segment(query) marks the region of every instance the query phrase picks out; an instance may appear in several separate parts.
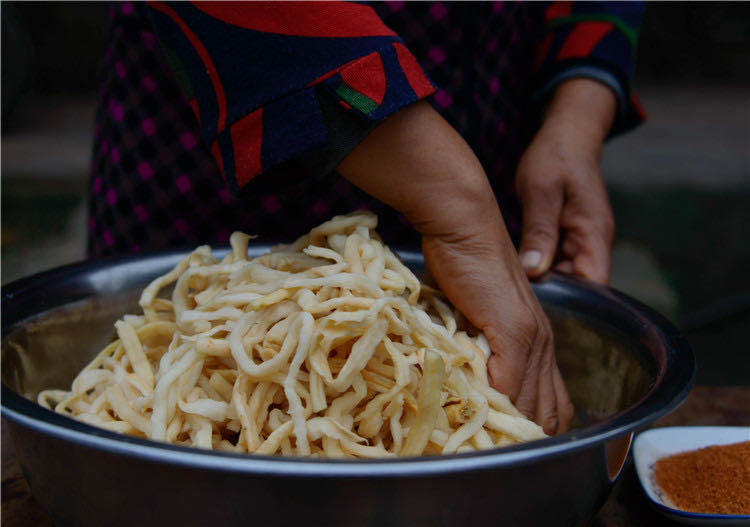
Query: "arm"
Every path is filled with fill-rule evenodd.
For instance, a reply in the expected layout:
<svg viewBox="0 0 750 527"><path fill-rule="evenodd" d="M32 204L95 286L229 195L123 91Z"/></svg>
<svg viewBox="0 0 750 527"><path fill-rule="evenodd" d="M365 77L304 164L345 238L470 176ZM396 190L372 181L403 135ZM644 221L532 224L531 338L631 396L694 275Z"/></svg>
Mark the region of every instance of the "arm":
<svg viewBox="0 0 750 527"><path fill-rule="evenodd" d="M214 156L222 175L233 192L237 193L255 177L306 156L305 162L297 165L300 178L328 173L380 122L401 108L433 93L434 87L396 34L385 26L371 7L356 2L188 2L149 2L148 7L138 6L150 20L166 57L200 124L202 138ZM332 123L325 107L332 105L345 115Z"/></svg>
<svg viewBox="0 0 750 527"><path fill-rule="evenodd" d="M423 237L423 250L429 270L450 301L487 336L492 352L488 367L492 385L509 396L521 410L542 425L548 434L565 430L572 416L572 407L555 362L551 329L520 266L489 184L479 162L461 137L427 103L416 103L389 118L367 137L339 166L340 173L362 189L405 214Z"/></svg>
<svg viewBox="0 0 750 527"><path fill-rule="evenodd" d="M590 79L570 79L559 86L547 110L543 125L521 159L516 174L516 183L523 206L523 228L520 252L523 265L530 277L538 276L554 265L561 271L574 274L605 284L609 281L610 253L614 228L614 221L604 185L599 174L599 160L602 144L611 127L616 109L616 100L610 89Z"/></svg>
<svg viewBox="0 0 750 527"><path fill-rule="evenodd" d="M557 1L542 4L544 25L538 45L534 66L536 87L534 96L540 101L548 101L553 97L558 86L569 79L584 78L594 80L610 88L617 101L617 111L609 133L620 133L636 126L646 118L633 90L633 78L635 69L637 40L645 2L579 2Z"/></svg>
<svg viewBox="0 0 750 527"><path fill-rule="evenodd" d="M519 162L516 174L516 182L523 208L523 230L520 254L528 276L536 277L551 267L602 283L608 283L614 222L604 185L599 175L599 158L603 141L610 135L637 125L644 117L632 91L636 39L643 9L643 3L552 2L545 9L545 34L540 42L536 62L538 90L536 96L548 102L541 128Z"/></svg>
<svg viewBox="0 0 750 527"><path fill-rule="evenodd" d="M402 42L372 21L380 38L341 36L344 27L359 31L366 28L362 20L370 8L354 3L315 3L319 9L359 9L362 16L342 18L355 23L337 27L334 15L319 18L330 35L325 41L313 36L308 43L298 35L289 35L289 43L302 48L292 56L303 62L299 65L274 57L280 50L257 23L273 22L279 15L277 4L252 4L230 4L233 23L223 22L220 47L210 46L217 22L205 10L213 4L155 4L151 14L160 39L173 47L184 65L197 100L203 135L230 185L241 186L262 171L321 146L329 136L315 101L321 89L366 122L366 132L379 125L360 145L350 144L346 149L328 145L344 159L339 168L343 175L369 193L405 213L423 234L426 259L440 286L471 321L486 332L494 352L488 367L493 383L550 432L564 429L573 413L554 360L549 325L530 290L505 231L493 194L474 155L458 134L425 103L410 104L429 95L434 89ZM266 90L270 85L257 80L275 77L294 80L295 86L291 91ZM239 78L230 76L238 56L250 55L245 62L259 71ZM288 4L284 15L294 20L308 12L313 4ZM312 44L322 44L326 48L320 59L338 58L333 64L321 64L312 53ZM248 15L250 9L270 9L268 17ZM222 92L210 74L214 69L225 83ZM253 59L260 56L270 61L266 70ZM225 113L218 110L222 93L226 103ZM398 80L391 89L391 71ZM299 24L304 30L315 25ZM234 112L240 107L251 113Z"/></svg>

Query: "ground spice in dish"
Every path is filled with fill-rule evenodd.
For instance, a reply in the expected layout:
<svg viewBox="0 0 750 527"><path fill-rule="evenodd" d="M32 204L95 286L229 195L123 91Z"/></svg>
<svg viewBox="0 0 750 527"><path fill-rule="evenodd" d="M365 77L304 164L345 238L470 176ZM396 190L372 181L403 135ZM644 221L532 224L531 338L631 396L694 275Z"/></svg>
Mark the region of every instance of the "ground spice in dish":
<svg viewBox="0 0 750 527"><path fill-rule="evenodd" d="M677 508L690 512L714 514L750 514L750 441L727 445L713 446L669 456L657 461L654 468L654 477L657 484L666 496Z"/></svg>

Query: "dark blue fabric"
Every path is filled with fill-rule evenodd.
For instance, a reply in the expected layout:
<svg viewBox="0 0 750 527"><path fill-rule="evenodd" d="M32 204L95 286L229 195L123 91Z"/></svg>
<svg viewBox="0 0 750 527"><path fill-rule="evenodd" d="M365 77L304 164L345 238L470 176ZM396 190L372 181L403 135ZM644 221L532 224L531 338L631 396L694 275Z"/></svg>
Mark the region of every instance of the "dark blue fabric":
<svg viewBox="0 0 750 527"><path fill-rule="evenodd" d="M263 109L263 140L261 152L261 162L263 167L268 167L276 165L313 148L323 145L326 141L326 131L318 105L314 88L309 88L266 104Z"/></svg>
<svg viewBox="0 0 750 527"><path fill-rule="evenodd" d="M220 154L222 158L224 170L224 174L229 185L231 192L235 195L239 190L239 188L235 172L234 152L230 130L228 127L218 135L216 139L219 146Z"/></svg>
<svg viewBox="0 0 750 527"><path fill-rule="evenodd" d="M625 35L619 31L612 31L605 36L594 48L589 56L592 59L596 59L609 65L608 69L624 78L626 84L626 88L629 88L634 71L635 62L632 56L633 51Z"/></svg>
<svg viewBox="0 0 750 527"><path fill-rule="evenodd" d="M144 15L148 17L163 45L176 53L189 73L191 85L197 100L200 101L201 125L201 135L210 143L216 135L216 125L218 117L218 107L214 88L206 71L202 60L191 43L178 26L170 17L163 13L154 9L146 8L145 4L140 4Z"/></svg>
<svg viewBox="0 0 750 527"><path fill-rule="evenodd" d="M587 15L606 14L616 16L637 31L639 28L643 14L645 10L646 2L640 1L599 2L598 2L582 2L573 2L572 14L583 14Z"/></svg>

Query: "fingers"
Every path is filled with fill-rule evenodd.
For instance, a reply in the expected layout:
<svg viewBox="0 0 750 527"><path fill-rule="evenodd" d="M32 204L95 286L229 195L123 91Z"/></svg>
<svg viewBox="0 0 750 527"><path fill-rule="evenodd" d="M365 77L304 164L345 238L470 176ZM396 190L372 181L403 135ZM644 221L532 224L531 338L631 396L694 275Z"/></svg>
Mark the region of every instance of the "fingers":
<svg viewBox="0 0 750 527"><path fill-rule="evenodd" d="M571 274L605 285L609 282L611 263L611 251L614 227L611 210L605 196L601 202L591 201L592 209L599 208L603 210L582 210L573 203L565 203L561 215L560 228L563 234L558 253L558 262L554 265L555 269L564 273ZM537 227L529 227L530 234L524 227L521 249L521 262L529 277L537 276L548 269L557 247L551 246L552 255L549 261L544 256L538 267L533 266L544 250L538 251L527 247L541 247L548 240L553 240L550 234L539 234L543 230ZM553 243L557 243L556 236Z"/></svg>
<svg viewBox="0 0 750 527"><path fill-rule="evenodd" d="M491 385L500 392L505 393L522 413L539 424L547 434L551 435L558 432L561 427L566 427L570 420L571 412L568 398L563 384L555 381L555 374L560 375L555 362L553 338L549 324L538 318L538 314L533 314L531 327L525 328L531 332L526 334L530 339L525 342L516 338L524 332L501 332L494 331L490 328L486 331L493 353L488 361L488 371Z"/></svg>
<svg viewBox="0 0 750 527"><path fill-rule="evenodd" d="M554 265L554 269L563 273L575 275L604 285L608 284L611 265L610 257L611 244L593 235L590 240L584 239L574 242L575 233L567 233L559 252L558 262Z"/></svg>
<svg viewBox="0 0 750 527"><path fill-rule="evenodd" d="M479 222L473 223L474 232L457 231L464 236L423 236L423 251L428 269L448 298L475 326L484 332L492 351L487 366L492 387L509 396L519 410L532 419L539 419L546 430L553 434L558 427L558 413L553 373L554 369L553 340L550 326L520 266L515 252L499 222L487 221L480 217ZM545 401L540 410L540 401Z"/></svg>
<svg viewBox="0 0 750 527"><path fill-rule="evenodd" d="M584 241L580 251L575 254L573 261L573 273L589 280L605 285L609 283L610 269L610 242L606 241L601 235L592 235L589 239Z"/></svg>
<svg viewBox="0 0 750 527"><path fill-rule="evenodd" d="M538 408L540 384L544 379L540 380L541 375L540 371L542 364L542 354L537 351L532 351L526 364L526 368L523 376L524 380L519 393L515 401L516 407L529 418L535 420L538 415L537 408Z"/></svg>
<svg viewBox="0 0 750 527"><path fill-rule="evenodd" d="M521 198L523 206L522 239L519 253L522 265L528 277L535 277L546 271L551 265L557 248L560 216L564 196L562 190L554 185L529 185L528 188L521 189Z"/></svg>
<svg viewBox="0 0 750 527"><path fill-rule="evenodd" d="M490 327L486 332L493 352L487 364L491 387L507 395L519 410L542 427L545 433L551 435L564 432L568 427L575 412L555 359L553 336L549 323L537 319L534 325L534 333L526 334L532 338L526 345L516 338L520 333L510 334L493 331Z"/></svg>
<svg viewBox="0 0 750 527"><path fill-rule="evenodd" d="M558 427L556 433L561 433L567 430L574 415L574 408L562 378L559 368L555 365L552 374L552 379L554 386L557 409Z"/></svg>
<svg viewBox="0 0 750 527"><path fill-rule="evenodd" d="M492 348L493 353L488 360L487 367L491 386L502 393L506 395L514 402L518 399L525 377L527 352L511 351L504 346L495 344ZM493 351L502 349L505 351L499 352Z"/></svg>
<svg viewBox="0 0 750 527"><path fill-rule="evenodd" d="M591 206L587 209L581 204L573 203L563 211L561 222L564 231L562 243L560 244L561 262L556 265L556 269L577 275L592 281L606 285L609 281L611 248L614 230L614 221L606 196L603 192L599 200L590 200Z"/></svg>
<svg viewBox="0 0 750 527"><path fill-rule="evenodd" d="M557 397L553 377L553 373L555 368L554 355L550 344L549 349L546 349L539 372L538 395L535 420L549 436L558 431L558 427L559 417Z"/></svg>

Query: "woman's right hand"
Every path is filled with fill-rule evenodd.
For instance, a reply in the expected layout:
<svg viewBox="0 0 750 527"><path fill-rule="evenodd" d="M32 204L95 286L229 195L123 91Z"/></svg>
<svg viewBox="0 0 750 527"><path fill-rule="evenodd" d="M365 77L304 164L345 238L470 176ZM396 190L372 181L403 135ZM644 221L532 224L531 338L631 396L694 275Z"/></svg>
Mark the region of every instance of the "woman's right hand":
<svg viewBox="0 0 750 527"><path fill-rule="evenodd" d="M429 271L449 300L487 337L492 353L487 365L491 384L511 399L521 411L541 425L548 434L564 431L572 418L573 408L555 361L552 331L549 323L533 293L506 230L494 195L478 160L457 132L425 102L418 102L389 117L364 140L338 167L340 173L360 188L403 213L423 236L423 251Z"/></svg>

